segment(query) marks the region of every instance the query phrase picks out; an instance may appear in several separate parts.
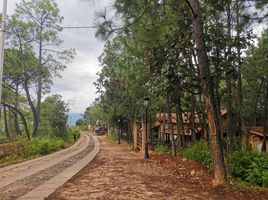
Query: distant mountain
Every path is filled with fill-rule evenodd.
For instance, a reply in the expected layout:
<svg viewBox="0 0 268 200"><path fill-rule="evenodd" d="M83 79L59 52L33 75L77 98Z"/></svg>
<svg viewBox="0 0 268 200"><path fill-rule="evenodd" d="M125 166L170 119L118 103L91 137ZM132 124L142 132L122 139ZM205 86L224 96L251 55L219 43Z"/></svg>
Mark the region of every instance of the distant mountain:
<svg viewBox="0 0 268 200"><path fill-rule="evenodd" d="M70 126L75 126L77 120L84 118L83 117L81 113L70 113L68 114L69 118L67 124Z"/></svg>

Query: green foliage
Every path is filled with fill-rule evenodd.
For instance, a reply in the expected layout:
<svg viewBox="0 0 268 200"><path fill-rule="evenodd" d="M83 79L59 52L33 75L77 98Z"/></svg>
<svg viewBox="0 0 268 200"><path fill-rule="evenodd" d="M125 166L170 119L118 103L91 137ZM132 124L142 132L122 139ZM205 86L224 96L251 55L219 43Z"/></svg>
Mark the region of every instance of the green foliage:
<svg viewBox="0 0 268 200"><path fill-rule="evenodd" d="M73 139L74 142L79 139L81 135L80 132L79 128L77 127L68 127L68 137L69 141L72 141Z"/></svg>
<svg viewBox="0 0 268 200"><path fill-rule="evenodd" d="M18 141L17 146L18 151L21 155L19 156L22 156L24 158L31 156L38 155L43 155L48 154L57 150L61 149L65 147L65 143L63 139L59 138L47 137L38 137L34 138L29 141L22 140Z"/></svg>
<svg viewBox="0 0 268 200"><path fill-rule="evenodd" d="M110 135L107 137L107 141L113 143L117 143L118 139L118 136L116 135Z"/></svg>
<svg viewBox="0 0 268 200"><path fill-rule="evenodd" d="M63 98L59 95L53 95L48 97L42 102L41 107L42 105L41 114L41 120L42 118L40 132L44 135L52 135L58 137L62 137L62 138L66 137L67 133L67 126L66 128L68 118L67 114L68 110L67 104L63 101L60 99Z"/></svg>
<svg viewBox="0 0 268 200"><path fill-rule="evenodd" d="M268 188L268 170L267 170L263 172L262 181L262 186Z"/></svg>
<svg viewBox="0 0 268 200"><path fill-rule="evenodd" d="M84 120L82 119L78 119L76 122L76 126L82 126L84 124Z"/></svg>
<svg viewBox="0 0 268 200"><path fill-rule="evenodd" d="M69 146L69 143L64 141L62 138L58 138L46 136L40 136L38 137L32 138L30 141L23 138L22 138L15 142L11 143L6 147L9 151L0 151L0 165L5 165L14 163L18 162L35 157L48 154L67 147Z"/></svg>
<svg viewBox="0 0 268 200"><path fill-rule="evenodd" d="M229 159L230 167L231 172L234 177L247 182L257 185L267 187L268 177L268 154L266 153L260 153L256 151L236 151L231 155Z"/></svg>
<svg viewBox="0 0 268 200"><path fill-rule="evenodd" d="M198 142L194 144L189 148L183 151L183 156L188 159L194 160L202 163L208 166L211 166L212 162L211 159L210 150L206 142L202 141L198 141Z"/></svg>
<svg viewBox="0 0 268 200"><path fill-rule="evenodd" d="M87 131L88 129L88 123L85 118L84 119L80 119L76 121L76 126L79 130L83 131Z"/></svg>
<svg viewBox="0 0 268 200"><path fill-rule="evenodd" d="M154 150L156 150L154 151L160 154L168 154L169 152L169 150L167 146L161 145L157 145Z"/></svg>
<svg viewBox="0 0 268 200"><path fill-rule="evenodd" d="M8 138L0 133L0 144L8 142Z"/></svg>

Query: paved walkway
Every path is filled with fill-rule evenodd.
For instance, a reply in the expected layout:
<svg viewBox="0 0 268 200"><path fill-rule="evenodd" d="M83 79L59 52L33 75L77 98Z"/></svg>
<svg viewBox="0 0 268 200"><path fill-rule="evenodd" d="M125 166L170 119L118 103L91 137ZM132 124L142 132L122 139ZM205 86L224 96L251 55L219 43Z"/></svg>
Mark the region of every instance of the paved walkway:
<svg viewBox="0 0 268 200"><path fill-rule="evenodd" d="M31 160L21 163L2 168L0 168L0 199L33 199L37 200L42 199L49 195L86 165L96 156L100 149L98 141L96 138L88 134L82 134L81 138L76 144L69 148L50 155Z"/></svg>
<svg viewBox="0 0 268 200"><path fill-rule="evenodd" d="M254 199L263 200L268 199L268 190L263 191L242 188L222 187L213 187L212 182L213 177L211 170L200 164L195 162L177 157L164 156L150 153L150 160L144 161L142 152L133 151L129 145L123 144L119 145L106 142L105 136L100 136L101 152L87 166L52 194L45 200L116 200L120 199L129 200L166 200L175 199L173 200L186 199L192 200L199 199L209 199L224 200L229 199L242 200Z"/></svg>

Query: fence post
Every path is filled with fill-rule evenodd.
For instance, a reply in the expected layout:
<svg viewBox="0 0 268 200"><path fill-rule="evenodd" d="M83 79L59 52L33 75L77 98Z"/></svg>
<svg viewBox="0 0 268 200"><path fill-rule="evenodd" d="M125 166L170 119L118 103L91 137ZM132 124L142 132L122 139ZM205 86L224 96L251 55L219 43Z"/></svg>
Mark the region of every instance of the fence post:
<svg viewBox="0 0 268 200"><path fill-rule="evenodd" d="M138 138L138 133L137 124L134 120L133 125L133 140L134 150L138 148L137 147L138 143L137 145L138 141L137 142Z"/></svg>

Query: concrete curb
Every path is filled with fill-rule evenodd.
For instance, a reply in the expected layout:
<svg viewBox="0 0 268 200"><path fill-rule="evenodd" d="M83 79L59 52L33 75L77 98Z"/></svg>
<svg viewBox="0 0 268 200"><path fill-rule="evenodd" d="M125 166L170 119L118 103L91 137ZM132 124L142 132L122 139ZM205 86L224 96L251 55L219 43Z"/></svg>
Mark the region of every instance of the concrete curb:
<svg viewBox="0 0 268 200"><path fill-rule="evenodd" d="M53 193L55 190L66 182L71 178L89 163L94 159L99 152L100 150L100 145L98 140L95 136L91 135L95 143L94 149L86 156L73 165L68 168L51 179L47 181L33 190L29 192L23 196L18 199L20 200L42 200L46 197Z"/></svg>
<svg viewBox="0 0 268 200"><path fill-rule="evenodd" d="M13 165L8 166L0 169L0 175L3 172L11 170L22 167L25 169L21 170L10 173L12 177L7 180L3 179L0 178L0 188L2 188L14 182L24 178L32 175L40 171L50 167L82 151L88 146L87 142L83 145L82 140L87 140L89 144L90 137L86 136L82 136L77 143L66 149L56 152L55 153L40 157L20 163ZM46 160L50 161L49 162L45 163L41 166L40 167L39 161ZM37 167L35 168L29 168L26 166L30 164L37 165ZM61 155L62 154L65 152L70 151L70 150L74 150L72 152L66 155ZM79 145L81 149L76 149ZM60 155L62 156L58 157Z"/></svg>

